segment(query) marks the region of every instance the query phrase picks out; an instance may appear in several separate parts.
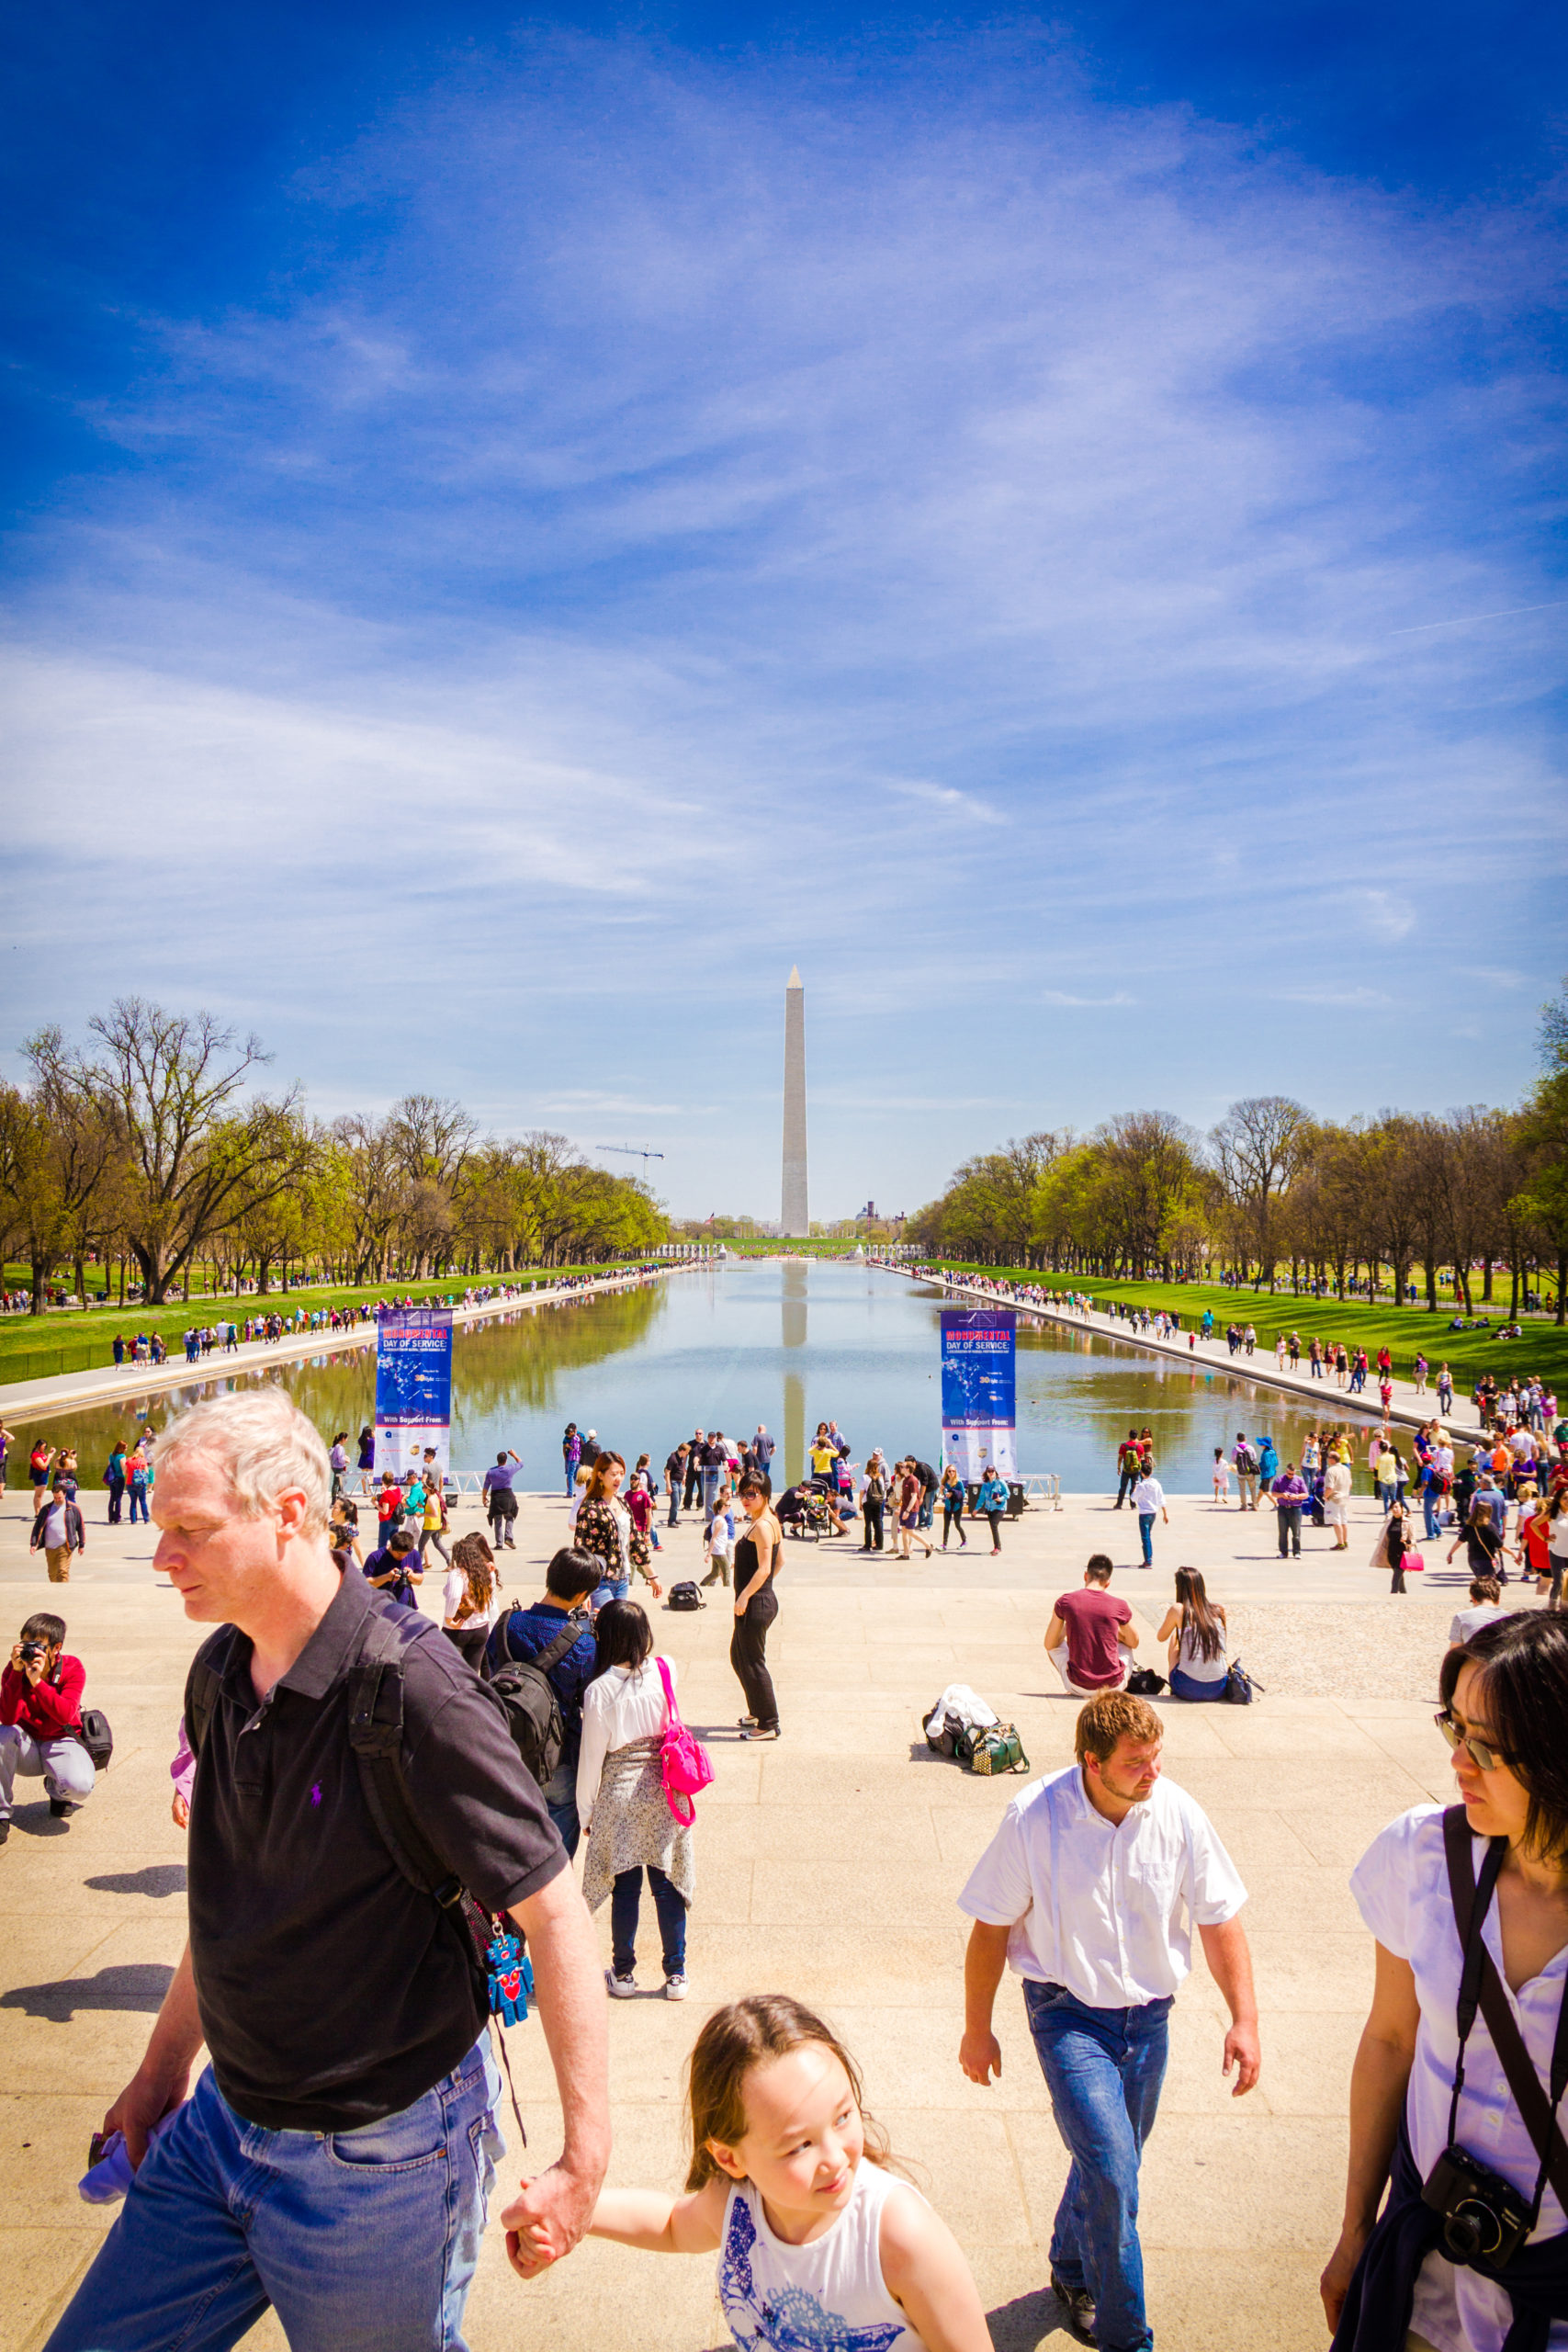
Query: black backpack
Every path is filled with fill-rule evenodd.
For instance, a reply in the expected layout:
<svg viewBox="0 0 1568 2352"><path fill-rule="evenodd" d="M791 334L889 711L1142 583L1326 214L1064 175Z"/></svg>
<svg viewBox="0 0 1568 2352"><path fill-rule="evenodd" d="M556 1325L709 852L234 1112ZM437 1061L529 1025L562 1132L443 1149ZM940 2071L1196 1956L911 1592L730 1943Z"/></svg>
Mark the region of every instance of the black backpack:
<svg viewBox="0 0 1568 2352"><path fill-rule="evenodd" d="M690 1580L683 1580L671 1585L667 1603L668 1609L678 1611L691 1611L705 1607L696 1583Z"/></svg>
<svg viewBox="0 0 1568 2352"><path fill-rule="evenodd" d="M584 1628L580 1618L573 1616L552 1643L528 1661L512 1657L506 1619L502 1620L499 1642L505 1660L491 1674L488 1687L502 1703L514 1745L529 1772L542 1790L552 1778L565 1745L565 1730L557 1692L548 1679L548 1672L573 1645Z"/></svg>

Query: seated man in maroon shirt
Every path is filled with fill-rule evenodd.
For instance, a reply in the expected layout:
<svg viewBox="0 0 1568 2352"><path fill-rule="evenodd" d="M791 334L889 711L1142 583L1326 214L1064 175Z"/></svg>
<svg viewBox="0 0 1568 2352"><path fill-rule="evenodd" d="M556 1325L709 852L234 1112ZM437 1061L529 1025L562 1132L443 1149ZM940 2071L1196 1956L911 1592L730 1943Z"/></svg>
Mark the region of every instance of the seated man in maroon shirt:
<svg viewBox="0 0 1568 2352"><path fill-rule="evenodd" d="M1106 1555L1097 1554L1087 1562L1082 1589L1058 1596L1045 1637L1046 1652L1069 1694L1083 1696L1124 1686L1140 1637L1132 1624L1129 1606L1108 1590L1113 1565Z"/></svg>
<svg viewBox="0 0 1568 2352"><path fill-rule="evenodd" d="M63 1620L51 1612L37 1612L25 1623L0 1679L0 1845L8 1839L15 1775L43 1776L53 1817L72 1815L93 1791L96 1772L80 1736L80 1711L85 1672L79 1659L62 1653L67 1629Z"/></svg>

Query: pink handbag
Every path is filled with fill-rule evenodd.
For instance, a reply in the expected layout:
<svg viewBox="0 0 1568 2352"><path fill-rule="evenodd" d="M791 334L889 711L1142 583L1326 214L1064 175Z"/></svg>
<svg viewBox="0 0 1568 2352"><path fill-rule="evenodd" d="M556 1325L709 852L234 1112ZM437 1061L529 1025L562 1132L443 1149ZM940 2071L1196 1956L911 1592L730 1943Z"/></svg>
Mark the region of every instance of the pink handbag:
<svg viewBox="0 0 1568 2352"><path fill-rule="evenodd" d="M657 1660L666 1701L668 1720L662 1740L661 1759L664 1792L672 1815L684 1826L694 1822L694 1796L710 1784L715 1777L706 1750L682 1723L665 1661L660 1656Z"/></svg>

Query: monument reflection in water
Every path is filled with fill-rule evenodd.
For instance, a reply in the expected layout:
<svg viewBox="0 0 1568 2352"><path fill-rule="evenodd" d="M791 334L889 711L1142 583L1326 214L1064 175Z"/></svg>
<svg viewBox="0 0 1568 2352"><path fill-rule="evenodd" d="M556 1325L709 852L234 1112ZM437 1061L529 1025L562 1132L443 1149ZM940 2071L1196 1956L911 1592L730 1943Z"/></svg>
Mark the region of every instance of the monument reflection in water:
<svg viewBox="0 0 1568 2352"><path fill-rule="evenodd" d="M784 1479L804 1475L807 1434L819 1419L836 1419L860 1462L873 1447L940 1460L940 1292L857 1262L776 1259L725 1262L631 1291L534 1311L458 1331L455 1338L453 1465L477 1472L505 1445L523 1454L526 1487L558 1491L562 1427L571 1419L634 1462L646 1450L656 1464L698 1425L740 1439L763 1420L782 1444ZM1115 1446L1130 1426L1151 1428L1160 1479L1174 1493L1208 1493L1213 1447L1233 1447L1238 1428L1271 1432L1283 1458L1297 1460L1309 1420L1257 1384L1021 1318L1018 1338L1018 1452L1023 1472L1056 1472L1066 1491L1114 1492ZM266 1368L327 1435L345 1428L353 1438L371 1411L375 1363L370 1351L348 1351ZM79 1447L83 1487L93 1497L112 1439L135 1429L135 1405L35 1419L11 1416L20 1459L37 1433ZM235 1385L219 1376L138 1400L158 1427L184 1402ZM1323 1398L1323 1416L1367 1425L1335 1390Z"/></svg>

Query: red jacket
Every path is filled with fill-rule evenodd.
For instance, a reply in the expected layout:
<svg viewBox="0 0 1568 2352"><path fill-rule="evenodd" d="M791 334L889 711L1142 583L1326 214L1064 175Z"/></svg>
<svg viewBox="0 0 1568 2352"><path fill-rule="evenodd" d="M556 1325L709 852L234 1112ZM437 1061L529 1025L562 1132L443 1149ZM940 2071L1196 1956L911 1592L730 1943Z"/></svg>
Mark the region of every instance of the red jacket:
<svg viewBox="0 0 1568 2352"><path fill-rule="evenodd" d="M18 1725L39 1741L52 1740L80 1730L80 1702L85 1681L85 1669L78 1658L62 1653L49 1674L32 1687L26 1675L8 1662L0 1675L0 1724Z"/></svg>

